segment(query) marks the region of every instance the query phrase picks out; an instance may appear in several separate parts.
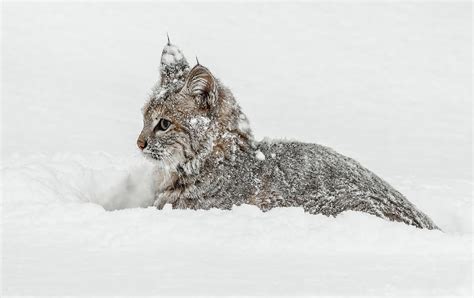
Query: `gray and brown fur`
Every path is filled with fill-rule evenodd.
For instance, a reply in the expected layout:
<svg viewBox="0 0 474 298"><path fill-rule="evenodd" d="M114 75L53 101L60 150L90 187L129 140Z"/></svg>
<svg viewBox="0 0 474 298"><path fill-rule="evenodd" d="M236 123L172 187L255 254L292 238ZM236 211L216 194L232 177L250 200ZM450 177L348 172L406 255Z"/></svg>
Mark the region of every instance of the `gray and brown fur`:
<svg viewBox="0 0 474 298"><path fill-rule="evenodd" d="M175 208L204 209L216 208L230 209L235 205L247 204L256 205L263 211L278 207L302 207L307 213L334 216L346 210L366 212L388 220L401 222L421 228L438 229L432 220L419 210L400 193L383 180L357 162L321 145L297 142L275 141L254 141L247 119L230 91L205 67L199 64L190 70L184 57L177 47L167 44L162 55L176 54L174 58L162 59L160 83L143 109L144 127L137 141L144 154L157 162L157 191L154 205L161 210L167 202ZM156 131L156 125L161 118L171 121L170 127L165 131Z"/></svg>

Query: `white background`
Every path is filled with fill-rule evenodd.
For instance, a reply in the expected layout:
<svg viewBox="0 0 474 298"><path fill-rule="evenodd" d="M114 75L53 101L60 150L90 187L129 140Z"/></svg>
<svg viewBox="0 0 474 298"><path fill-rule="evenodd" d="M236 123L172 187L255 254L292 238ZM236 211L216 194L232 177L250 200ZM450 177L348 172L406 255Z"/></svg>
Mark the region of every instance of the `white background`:
<svg viewBox="0 0 474 298"><path fill-rule="evenodd" d="M166 3L2 4L2 102L3 254L2 278L4 294L308 294L350 295L391 294L471 294L472 145L471 8L470 3L400 3L366 4L340 3ZM391 183L443 228L444 233L424 231L357 213L346 213L336 219L302 214L301 210L283 209L264 214L247 206L230 211L199 212L145 209L105 210L144 206L150 202L150 165L141 159L135 144L142 123L140 110L158 77L158 66L167 31L192 64L195 56L230 88L249 118L256 137L286 138L323 144L352 157Z"/></svg>

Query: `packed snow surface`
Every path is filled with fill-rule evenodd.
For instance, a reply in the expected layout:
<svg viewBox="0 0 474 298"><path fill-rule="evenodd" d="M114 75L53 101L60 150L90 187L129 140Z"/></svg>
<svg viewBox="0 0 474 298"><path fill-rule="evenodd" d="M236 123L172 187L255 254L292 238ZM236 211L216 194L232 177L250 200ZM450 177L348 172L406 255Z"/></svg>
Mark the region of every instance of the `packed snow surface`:
<svg viewBox="0 0 474 298"><path fill-rule="evenodd" d="M4 3L2 9L2 295L66 295L249 294L284 295L308 294L323 295L472 295L471 66L470 4L390 3L383 4L319 3L241 3L181 3L26 4ZM159 74L158 67L167 32L191 62L194 55L232 90L247 116L258 139L265 136L321 143L353 158L389 182L435 222L444 231L430 231L388 221L364 213L346 212L335 218L306 214L299 208L277 208L264 213L254 206L242 206L229 210L192 211L152 208L154 187L153 164L143 158L134 145L142 124L140 110Z"/></svg>

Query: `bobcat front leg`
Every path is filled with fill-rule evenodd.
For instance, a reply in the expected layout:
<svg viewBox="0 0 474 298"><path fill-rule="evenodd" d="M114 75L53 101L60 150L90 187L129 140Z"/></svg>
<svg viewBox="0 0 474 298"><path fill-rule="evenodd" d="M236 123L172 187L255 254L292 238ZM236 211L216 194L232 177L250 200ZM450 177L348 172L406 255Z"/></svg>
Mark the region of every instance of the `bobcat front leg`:
<svg viewBox="0 0 474 298"><path fill-rule="evenodd" d="M166 204L172 204L174 209L177 206L182 209L183 209L178 202L182 201L181 200L181 190L172 188L159 192L158 191L155 195L155 200L153 204L157 209L163 209Z"/></svg>
<svg viewBox="0 0 474 298"><path fill-rule="evenodd" d="M167 190L160 192L155 195L155 200L153 205L158 209L163 209L165 205L169 203L173 206L173 209L200 209L199 199L191 192L185 190L181 190L173 189L171 190ZM207 207L203 209L208 209Z"/></svg>
<svg viewBox="0 0 474 298"><path fill-rule="evenodd" d="M157 194L156 196L155 194L155 199L153 205L155 207L160 210L165 206L167 202L166 198L164 198L162 194Z"/></svg>
<svg viewBox="0 0 474 298"><path fill-rule="evenodd" d="M154 174L156 178L155 183L155 195L154 199L153 206L161 210L168 203L173 203L177 198L179 194L173 185L174 182L171 175L164 170L164 167L156 167Z"/></svg>

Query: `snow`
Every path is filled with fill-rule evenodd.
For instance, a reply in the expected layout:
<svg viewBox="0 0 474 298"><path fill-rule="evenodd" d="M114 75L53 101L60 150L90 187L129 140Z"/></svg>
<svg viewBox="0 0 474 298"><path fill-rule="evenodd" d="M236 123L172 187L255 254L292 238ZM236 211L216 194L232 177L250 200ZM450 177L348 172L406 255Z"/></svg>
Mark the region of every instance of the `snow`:
<svg viewBox="0 0 474 298"><path fill-rule="evenodd" d="M210 119L206 117L198 116L200 117L191 118L189 122L194 127L201 127L203 130L207 128L210 122Z"/></svg>
<svg viewBox="0 0 474 298"><path fill-rule="evenodd" d="M259 150L258 149L255 153L255 156L257 159L262 161L265 160L265 155Z"/></svg>
<svg viewBox="0 0 474 298"><path fill-rule="evenodd" d="M173 65L183 60L184 57L180 50L174 45L166 45L163 50L163 54L160 62L166 65Z"/></svg>
<svg viewBox="0 0 474 298"><path fill-rule="evenodd" d="M239 118L238 127L240 130L245 131L249 130L250 128L249 122L248 121L243 114Z"/></svg>
<svg viewBox="0 0 474 298"><path fill-rule="evenodd" d="M471 10L469 4L423 3L352 4L348 3L225 3L102 3L72 4L48 3L2 4L2 295L216 295L225 294L300 295L472 295L472 190L471 31ZM336 218L306 214L296 208L275 209L265 213L252 206L239 206L230 211L217 210L201 211L164 209L159 211L152 207L154 187L153 164L141 156L135 143L142 126L141 109L158 77L161 53L166 41L166 32L170 32L171 42L179 45L190 62L193 54L231 89L248 117L256 138L292 139L323 144L353 158L388 181L444 230L429 231L382 220L364 213L346 212Z"/></svg>

